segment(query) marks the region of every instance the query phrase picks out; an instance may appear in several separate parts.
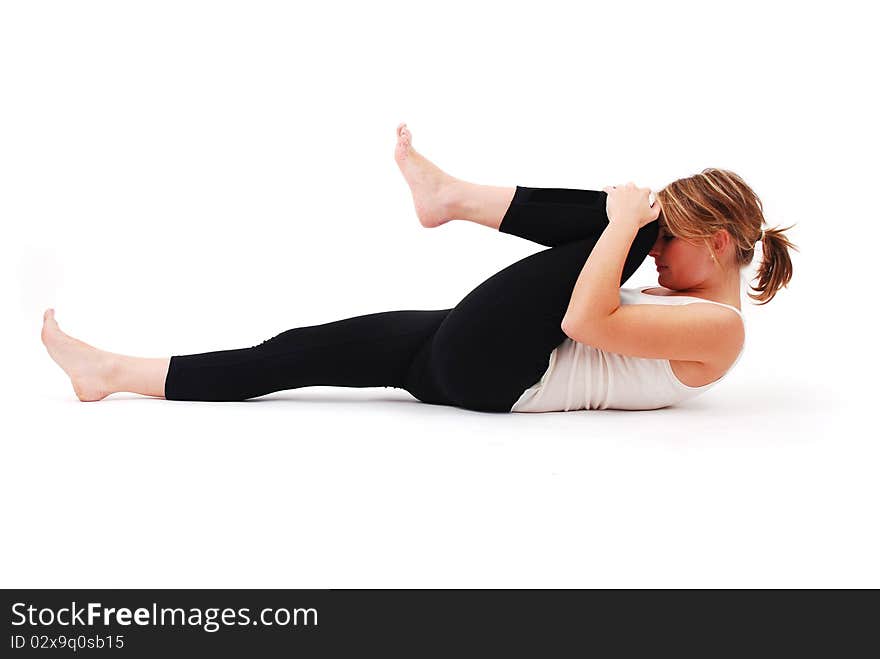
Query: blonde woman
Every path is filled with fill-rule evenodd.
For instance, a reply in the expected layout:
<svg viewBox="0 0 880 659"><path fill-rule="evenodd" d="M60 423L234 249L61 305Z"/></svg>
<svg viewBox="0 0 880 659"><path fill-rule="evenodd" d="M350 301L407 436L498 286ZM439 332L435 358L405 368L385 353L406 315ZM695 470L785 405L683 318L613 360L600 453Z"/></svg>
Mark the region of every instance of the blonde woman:
<svg viewBox="0 0 880 659"><path fill-rule="evenodd" d="M746 340L741 307L740 270L751 263L757 241L764 242L753 299L766 304L792 279L791 244L781 229L763 229L763 208L755 192L735 173L715 168L673 182L655 193L630 183L597 190L489 186L462 181L442 171L413 148L410 131L398 125L395 159L412 191L418 220L427 228L458 220L469 221L549 247L502 269L475 288L452 309L383 311L322 324L290 329L250 347L160 358L138 358L100 350L61 332L51 308L45 312L41 338L49 353L70 378L78 399L93 402L122 391L175 400L238 401L305 386L392 387L404 389L422 402L490 412L539 412L587 409L658 409L692 397L717 384L739 360ZM658 286L621 288L648 255L658 268Z"/></svg>

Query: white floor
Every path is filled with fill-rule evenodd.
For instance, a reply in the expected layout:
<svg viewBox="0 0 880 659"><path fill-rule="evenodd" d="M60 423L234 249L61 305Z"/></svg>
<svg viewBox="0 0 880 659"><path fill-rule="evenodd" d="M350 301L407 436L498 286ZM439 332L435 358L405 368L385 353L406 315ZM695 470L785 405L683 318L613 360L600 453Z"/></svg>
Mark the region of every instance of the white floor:
<svg viewBox="0 0 880 659"><path fill-rule="evenodd" d="M54 587L368 587L879 586L877 510L877 434L859 423L832 393L798 378L760 373L750 358L728 383L676 408L647 412L607 411L497 415L422 404L401 390L312 388L278 393L243 403L190 403L116 394L99 403L78 403L60 371L46 357L31 363L36 396L4 395L5 433L2 490L5 536L0 580L5 586ZM17 358L38 357L31 344Z"/></svg>

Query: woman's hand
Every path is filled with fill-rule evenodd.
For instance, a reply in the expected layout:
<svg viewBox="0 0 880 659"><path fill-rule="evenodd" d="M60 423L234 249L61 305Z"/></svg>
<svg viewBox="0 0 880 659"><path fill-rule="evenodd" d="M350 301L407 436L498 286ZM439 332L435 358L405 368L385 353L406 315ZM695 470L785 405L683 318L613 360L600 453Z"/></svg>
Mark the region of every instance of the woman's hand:
<svg viewBox="0 0 880 659"><path fill-rule="evenodd" d="M658 218L660 213L660 204L655 199L653 207L648 200L652 190L648 188L637 188L633 182L629 182L625 185L609 186L602 189L607 193L606 212L610 222L615 223L619 222L635 224L639 229Z"/></svg>

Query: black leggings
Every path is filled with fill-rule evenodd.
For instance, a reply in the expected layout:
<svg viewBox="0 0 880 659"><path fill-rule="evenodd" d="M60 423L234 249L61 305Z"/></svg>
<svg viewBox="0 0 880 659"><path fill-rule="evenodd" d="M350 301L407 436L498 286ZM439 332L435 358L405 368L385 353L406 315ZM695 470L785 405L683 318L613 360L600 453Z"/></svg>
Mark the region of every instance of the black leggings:
<svg viewBox="0 0 880 659"><path fill-rule="evenodd" d="M309 386L392 387L404 389L422 402L493 412L508 412L524 390L537 382L547 368L550 352L566 338L560 326L579 274L608 221L605 209L607 195L604 191L518 187L498 230L550 247L511 264L476 287L452 309L386 311L288 330L253 347L171 357L165 387L167 400L240 401L278 391ZM657 220L639 230L624 264L621 285L639 268L658 236Z"/></svg>

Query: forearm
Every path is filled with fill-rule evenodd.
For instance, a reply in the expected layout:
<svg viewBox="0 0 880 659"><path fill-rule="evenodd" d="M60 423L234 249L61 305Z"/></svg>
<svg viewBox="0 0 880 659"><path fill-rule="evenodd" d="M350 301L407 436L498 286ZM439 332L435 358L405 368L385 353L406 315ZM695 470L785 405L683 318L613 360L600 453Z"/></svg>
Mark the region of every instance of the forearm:
<svg viewBox="0 0 880 659"><path fill-rule="evenodd" d="M591 322L608 317L620 306L620 284L626 258L639 229L635 223L621 222L612 222L605 228L582 269L575 285L562 325L574 331L587 325Z"/></svg>

